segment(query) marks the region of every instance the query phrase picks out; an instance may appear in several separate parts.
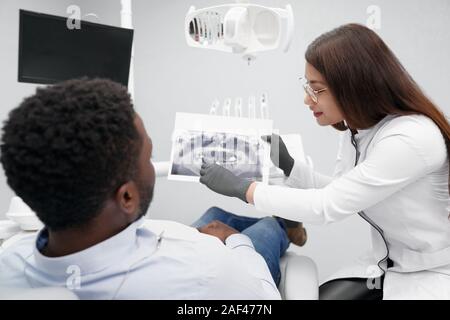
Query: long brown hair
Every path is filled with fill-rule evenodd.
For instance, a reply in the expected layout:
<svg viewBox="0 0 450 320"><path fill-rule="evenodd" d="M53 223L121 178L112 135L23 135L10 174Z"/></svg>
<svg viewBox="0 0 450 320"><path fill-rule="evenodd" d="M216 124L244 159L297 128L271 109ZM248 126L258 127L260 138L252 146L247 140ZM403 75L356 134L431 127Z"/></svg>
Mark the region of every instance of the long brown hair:
<svg viewBox="0 0 450 320"><path fill-rule="evenodd" d="M309 45L305 54L306 61L321 73L327 82L327 87L331 91L343 113L349 127L353 129L366 129L372 127L387 115L401 115L422 114L433 120L439 128L445 140L448 156L450 160L450 125L445 116L430 99L426 97L418 85L412 78L389 48L375 32L364 26L357 24L347 24L321 35ZM342 122L332 126L341 131L348 129L346 125ZM450 191L450 171L449 173L449 193Z"/></svg>

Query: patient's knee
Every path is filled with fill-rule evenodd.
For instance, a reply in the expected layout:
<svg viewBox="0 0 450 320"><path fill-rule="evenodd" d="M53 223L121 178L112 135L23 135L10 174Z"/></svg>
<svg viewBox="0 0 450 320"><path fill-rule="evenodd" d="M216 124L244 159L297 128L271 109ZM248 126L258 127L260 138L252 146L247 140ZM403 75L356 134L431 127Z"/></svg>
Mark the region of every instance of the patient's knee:
<svg viewBox="0 0 450 320"><path fill-rule="evenodd" d="M277 232L284 231L282 227L280 225L276 218L272 217L265 217L261 219L261 223L264 227L264 228L268 230L268 232Z"/></svg>
<svg viewBox="0 0 450 320"><path fill-rule="evenodd" d="M218 220L222 221L222 219L220 219L228 213L221 208L214 206L205 211L205 212L202 217L202 219L206 219L209 221Z"/></svg>

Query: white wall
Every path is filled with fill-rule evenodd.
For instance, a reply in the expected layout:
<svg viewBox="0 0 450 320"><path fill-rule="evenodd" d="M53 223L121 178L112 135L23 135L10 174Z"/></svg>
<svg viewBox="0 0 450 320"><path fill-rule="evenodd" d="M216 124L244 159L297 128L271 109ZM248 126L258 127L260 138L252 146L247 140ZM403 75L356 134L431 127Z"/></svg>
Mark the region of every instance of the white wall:
<svg viewBox="0 0 450 320"><path fill-rule="evenodd" d="M212 51L191 48L186 45L184 37L184 17L191 4L200 8L233 1L203 0L178 0L162 1L134 0L135 54L135 104L154 143L154 161L168 160L170 151L170 137L176 111L207 112L213 99L241 96L245 98L251 93L258 94L268 91L274 125L284 133L298 132L303 135L305 151L313 158L317 169L326 174L332 173L337 145L335 129L319 127L303 103L303 92L297 79L303 74L305 48L312 40L321 33L348 22L365 23L368 16L366 10L369 5L378 5L381 10L381 35L417 81L444 111L450 114L450 98L447 87L450 82L450 20L450 2L446 0L423 1L419 0L377 1L359 0L274 1L260 0L255 3L271 6L281 7L288 3L292 4L296 23L293 43L289 53L271 52L262 54L249 66L238 56ZM17 54L18 8L22 8L63 15L68 4L79 4L83 12L97 13L102 23L119 25L120 0L70 1L52 0L24 1L1 0L0 5L0 87L2 91L2 105L0 111L0 120L5 119L8 111L19 103L23 97L33 92L35 85L17 83ZM296 251L311 256L318 263L322 279L369 247L368 225L356 216L327 227L307 226L309 237L307 245ZM162 180L157 181L154 201L148 214L151 218L170 219L189 224L210 206L217 205L235 213L253 215L254 209L234 199L225 198L208 191L204 186L191 183ZM11 192L6 185L4 177L0 174L0 214L6 211Z"/></svg>

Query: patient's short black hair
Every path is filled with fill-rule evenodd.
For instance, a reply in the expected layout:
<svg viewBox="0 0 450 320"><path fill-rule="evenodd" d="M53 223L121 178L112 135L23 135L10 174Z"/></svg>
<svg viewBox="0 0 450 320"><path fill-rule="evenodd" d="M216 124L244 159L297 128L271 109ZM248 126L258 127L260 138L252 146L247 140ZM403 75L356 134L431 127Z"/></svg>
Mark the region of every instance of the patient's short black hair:
<svg viewBox="0 0 450 320"><path fill-rule="evenodd" d="M108 197L112 196L120 185L134 178L137 172L138 158L141 147L141 139L134 124L135 114L130 97L125 87L109 80L82 78L63 82L58 84L37 89L35 94L27 98L16 108L11 111L8 118L4 123L0 157L9 185L36 213L42 222L51 230L60 230L85 225L102 209Z"/></svg>

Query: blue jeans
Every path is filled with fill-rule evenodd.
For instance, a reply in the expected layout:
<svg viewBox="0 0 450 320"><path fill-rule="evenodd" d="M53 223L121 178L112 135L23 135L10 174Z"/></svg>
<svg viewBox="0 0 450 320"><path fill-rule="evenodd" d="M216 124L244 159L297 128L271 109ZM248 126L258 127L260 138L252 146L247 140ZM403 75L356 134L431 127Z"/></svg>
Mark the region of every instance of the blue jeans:
<svg viewBox="0 0 450 320"><path fill-rule="evenodd" d="M233 214L216 207L212 207L205 212L202 217L191 225L197 228L216 220L220 221L246 235L251 239L256 251L265 259L274 281L278 287L281 278L280 265L279 267L280 258L286 251L290 243L286 233L286 229L283 220L271 217L259 218L240 216Z"/></svg>

